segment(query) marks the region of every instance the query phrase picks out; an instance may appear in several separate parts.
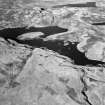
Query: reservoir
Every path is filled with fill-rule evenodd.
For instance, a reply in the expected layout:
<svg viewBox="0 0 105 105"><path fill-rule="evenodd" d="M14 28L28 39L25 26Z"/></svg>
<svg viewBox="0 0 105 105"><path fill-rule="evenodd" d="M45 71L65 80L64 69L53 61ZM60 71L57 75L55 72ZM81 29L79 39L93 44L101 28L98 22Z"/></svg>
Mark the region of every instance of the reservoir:
<svg viewBox="0 0 105 105"><path fill-rule="evenodd" d="M78 43L73 43L71 42L70 41L68 45L64 45L64 41L62 39L62 41L58 39L57 40L53 40L52 42L52 40L44 41L43 38L39 38L30 40L21 40L17 39L18 36L25 33L34 32L42 32L44 33L44 37L59 33L65 32L68 30L66 29L60 28L56 26L54 27L49 27L39 28L35 28L31 27L30 29L22 28L5 29L0 31L0 37L2 37L6 40L8 41L8 39L14 40L15 41L21 44L26 44L30 46L34 49L34 48L38 48L43 47L54 51L62 55L66 56L72 60L75 65L80 65L84 66L88 65L95 66L103 65L105 63L103 62L94 60L90 60L85 57L85 54L78 51L77 46Z"/></svg>

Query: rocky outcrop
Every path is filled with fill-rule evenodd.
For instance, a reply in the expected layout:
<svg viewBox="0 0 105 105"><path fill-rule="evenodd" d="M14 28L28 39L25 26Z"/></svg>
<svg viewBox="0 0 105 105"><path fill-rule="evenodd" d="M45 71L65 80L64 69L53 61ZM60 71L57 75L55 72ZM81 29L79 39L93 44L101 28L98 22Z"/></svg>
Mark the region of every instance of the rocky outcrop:
<svg viewBox="0 0 105 105"><path fill-rule="evenodd" d="M105 105L105 58L104 54L105 48L105 34L104 28L105 12L104 7L96 7L98 2L96 3L93 1L87 0L90 2L85 3L81 0L76 4L74 0L71 0L72 4L64 1L46 1L42 0L38 1L31 0L31 4L29 0L23 0L19 1L15 0L5 1L1 0L0 3L0 65L0 105L62 105Z"/></svg>

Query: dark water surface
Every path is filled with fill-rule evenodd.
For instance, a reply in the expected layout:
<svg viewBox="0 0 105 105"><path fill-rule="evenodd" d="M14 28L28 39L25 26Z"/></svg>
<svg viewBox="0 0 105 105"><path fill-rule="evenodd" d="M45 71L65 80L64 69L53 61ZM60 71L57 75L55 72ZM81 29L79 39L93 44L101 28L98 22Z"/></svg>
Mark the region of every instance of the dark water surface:
<svg viewBox="0 0 105 105"><path fill-rule="evenodd" d="M29 28L25 27L19 28L8 28L1 30L0 31L0 36L6 38L16 39L16 37L18 37L20 35L30 32L40 32L44 33L44 37L54 34L65 32L69 31L68 30L68 29L61 28L57 26L50 26L48 27L41 27L37 28L33 27Z"/></svg>
<svg viewBox="0 0 105 105"><path fill-rule="evenodd" d="M6 40L11 39L17 41L17 42L22 44L26 44L30 46L32 46L33 49L37 47L40 48L40 47L44 47L48 49L52 50L59 53L59 54L69 57L71 60L72 58L73 63L77 65L83 65L81 66L90 65L96 66L100 64L103 65L104 63L104 62L92 60L90 60L86 58L84 53L79 52L77 49L77 44L79 43L74 43L73 45L70 41L69 44L66 46L65 46L63 41L58 40L52 41L44 41L43 38L36 39L30 40L20 41L22 40L16 39L19 35L29 32L38 32L36 31L40 32L39 31L44 33L46 37L47 36L54 34L59 33L66 31L67 31L67 29L63 29L58 27L46 27L44 28L32 28L28 29L24 28L10 29L5 29L0 31L0 36L6 39Z"/></svg>
<svg viewBox="0 0 105 105"><path fill-rule="evenodd" d="M92 25L105 25L105 22L98 22L96 23L92 23Z"/></svg>
<svg viewBox="0 0 105 105"><path fill-rule="evenodd" d="M96 2L88 2L86 3L79 3L71 4L59 5L53 6L53 8L61 8L65 6L66 7L96 7Z"/></svg>

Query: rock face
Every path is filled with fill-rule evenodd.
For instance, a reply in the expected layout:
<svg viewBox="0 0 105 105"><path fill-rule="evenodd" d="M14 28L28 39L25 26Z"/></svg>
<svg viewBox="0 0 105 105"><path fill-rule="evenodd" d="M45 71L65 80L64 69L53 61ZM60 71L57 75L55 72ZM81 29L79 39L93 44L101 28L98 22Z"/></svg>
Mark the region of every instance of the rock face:
<svg viewBox="0 0 105 105"><path fill-rule="evenodd" d="M0 105L105 105L105 30L105 11L104 6L100 6L101 3L97 0L96 2L94 1L86 0L85 2L82 0L76 4L74 0L68 1L64 1L40 0L41 1L33 0L18 0L20 1L15 0L5 1L1 0L0 3Z"/></svg>

